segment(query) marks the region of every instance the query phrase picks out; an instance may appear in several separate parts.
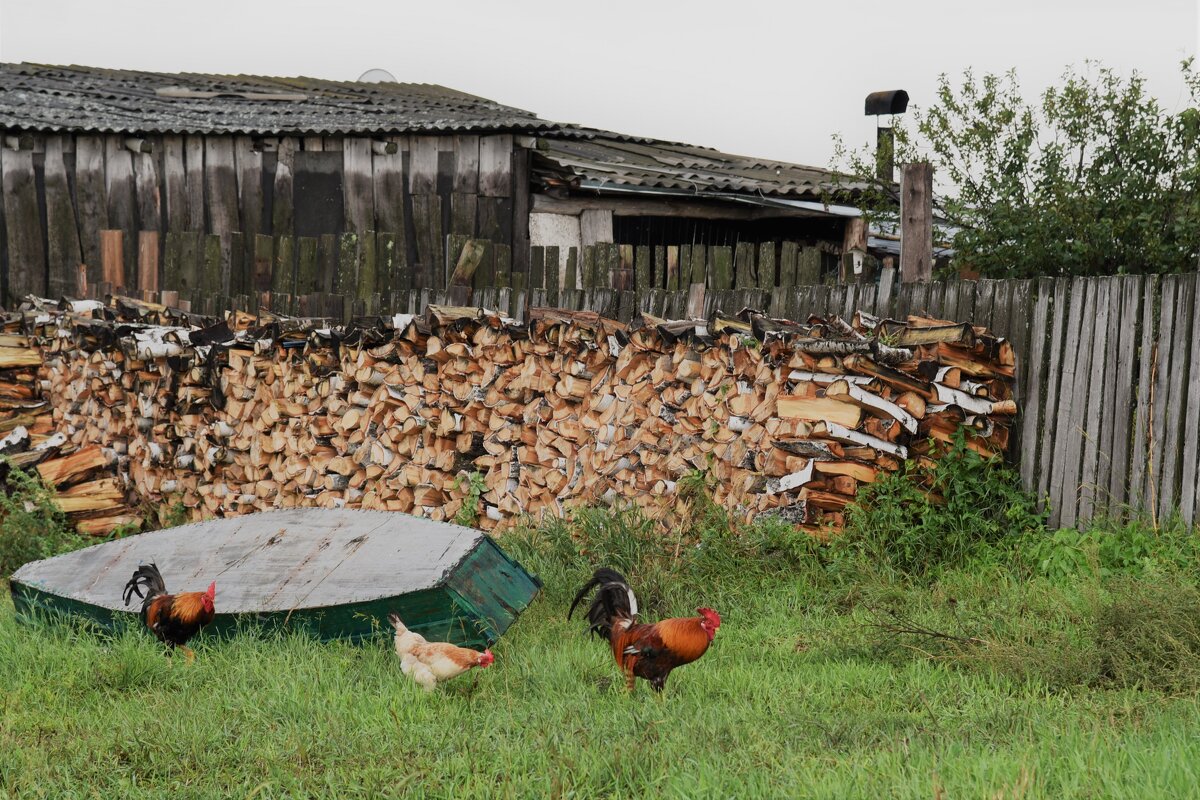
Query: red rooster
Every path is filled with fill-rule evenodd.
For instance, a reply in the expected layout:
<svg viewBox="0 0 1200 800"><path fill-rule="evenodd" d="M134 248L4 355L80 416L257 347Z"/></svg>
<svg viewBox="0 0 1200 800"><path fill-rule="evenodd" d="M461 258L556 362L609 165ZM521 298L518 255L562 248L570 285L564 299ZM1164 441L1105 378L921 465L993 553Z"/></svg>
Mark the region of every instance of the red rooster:
<svg viewBox="0 0 1200 800"><path fill-rule="evenodd" d="M648 680L656 693L663 690L667 676L675 668L698 660L709 647L721 622L720 616L712 609L703 607L697 609L698 617L665 619L653 625L634 623L638 610L636 597L623 576L611 569L601 567L577 594L568 613L568 620L589 591L596 589L595 597L587 612L591 633L609 641L617 664L625 676L627 689L633 691L636 677Z"/></svg>
<svg viewBox="0 0 1200 800"><path fill-rule="evenodd" d="M215 613L215 582L211 583L206 592L186 592L173 595L167 593L164 581L156 565L152 564L139 566L126 586L123 594L125 605L129 605L134 594L144 599L141 613L145 624L158 638L173 648L178 647L183 650L189 662L194 659L194 654L185 644L202 628L213 620Z"/></svg>

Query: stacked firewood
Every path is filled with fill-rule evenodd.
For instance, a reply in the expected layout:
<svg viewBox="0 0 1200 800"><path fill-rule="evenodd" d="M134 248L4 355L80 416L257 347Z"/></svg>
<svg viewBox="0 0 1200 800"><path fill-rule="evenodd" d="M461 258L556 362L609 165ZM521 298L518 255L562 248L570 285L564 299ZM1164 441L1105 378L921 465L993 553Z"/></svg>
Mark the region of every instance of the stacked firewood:
<svg viewBox="0 0 1200 800"><path fill-rule="evenodd" d="M37 339L19 333L24 323L41 316L48 321L45 307L39 306L29 315L11 317L6 321L4 334L0 334L0 437L0 455L6 459L6 468L16 467L36 471L43 481L56 490L56 501L80 533L106 534L123 525L139 526L143 520L126 502L128 494L116 473L116 453L112 448L95 445L80 447L68 441L68 437L56 428L54 411L46 394L48 372L42 360L46 349ZM94 308L97 304L83 304L88 309Z"/></svg>
<svg viewBox="0 0 1200 800"><path fill-rule="evenodd" d="M705 477L714 501L744 518L772 510L815 532L839 528L858 488L911 458L931 458L961 428L969 432L968 445L986 454L1004 451L1015 404L1011 399L1013 348L980 328L931 319L879 320L859 312L851 321L831 316L792 324L749 311L710 322L670 322L646 316L628 326L585 312L532 309L525 325L479 309L431 307L422 318L402 315L344 328L303 320L235 315L219 322L194 319L149 304L114 301L104 308L39 309L23 319L42 350L41 382L63 453L91 475L115 465L117 477L96 479L121 497L102 519L131 521L133 508L183 506L194 519L290 506L355 507L401 511L437 519L468 519L488 531L526 516L561 515L573 504L631 502L670 525L690 508L678 482L697 473Z"/></svg>

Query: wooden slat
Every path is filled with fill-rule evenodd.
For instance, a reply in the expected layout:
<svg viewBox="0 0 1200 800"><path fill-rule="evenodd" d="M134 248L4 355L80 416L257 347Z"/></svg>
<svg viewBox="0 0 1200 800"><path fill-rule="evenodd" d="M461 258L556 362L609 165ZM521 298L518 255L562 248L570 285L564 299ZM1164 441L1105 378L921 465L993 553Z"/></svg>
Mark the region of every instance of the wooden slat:
<svg viewBox="0 0 1200 800"><path fill-rule="evenodd" d="M546 300L549 305L556 306L558 302L561 262L559 246L546 246L545 251L544 282L546 293Z"/></svg>
<svg viewBox="0 0 1200 800"><path fill-rule="evenodd" d="M254 247L254 255L252 289L255 294L271 291L273 263L273 240L271 236L260 234L255 237Z"/></svg>
<svg viewBox="0 0 1200 800"><path fill-rule="evenodd" d="M113 287L124 287L124 232L119 230L104 230L100 232L101 250L101 281Z"/></svg>
<svg viewBox="0 0 1200 800"><path fill-rule="evenodd" d="M710 251L708 277L708 288L712 291L717 292L731 289L733 282L733 250L727 246L711 246Z"/></svg>
<svg viewBox="0 0 1200 800"><path fill-rule="evenodd" d="M1161 450L1162 456L1157 513L1159 520L1166 520L1177 507L1180 468L1182 452L1185 448L1183 415L1188 399L1185 394L1188 387L1189 352L1194 310L1193 305L1196 274L1173 276L1176 282L1170 362L1167 386L1168 394Z"/></svg>
<svg viewBox="0 0 1200 800"><path fill-rule="evenodd" d="M1093 498L1092 519L1109 517L1112 499L1109 493L1111 482L1113 448L1113 438L1118 418L1129 415L1129 406L1117 407L1116 401L1122 327L1127 323L1121 316L1125 282L1124 278L1114 277L1109 279L1109 297L1107 341L1102 373L1099 379L1102 387L1100 431L1098 445L1098 459Z"/></svg>
<svg viewBox="0 0 1200 800"><path fill-rule="evenodd" d="M1105 407L1104 398L1106 388L1103 381L1108 345L1110 297L1112 282L1105 277L1094 281L1096 295L1093 314L1086 318L1086 322L1093 328L1086 405L1076 407L1078 423L1083 426L1083 458L1080 470L1080 487L1078 508L1076 518L1080 523L1092 519L1094 508L1105 501L1097 496L1099 486L1098 477L1099 447L1102 434L1102 421L1106 415L1111 415L1113 409Z"/></svg>
<svg viewBox="0 0 1200 800"><path fill-rule="evenodd" d="M1144 279L1142 290L1138 355L1138 377L1136 401L1134 416L1134 433L1130 441L1129 479L1127 486L1128 500L1131 505L1138 508L1144 507L1148 501L1146 490L1149 459L1149 442L1153 416L1152 403L1155 374L1157 328L1156 322L1162 288L1160 279L1152 277Z"/></svg>
<svg viewBox="0 0 1200 800"><path fill-rule="evenodd" d="M88 267L87 271L88 283L94 285L101 280L99 231L108 228L106 193L104 181L104 140L99 136L80 134L75 139L75 191L82 256Z"/></svg>
<svg viewBox="0 0 1200 800"><path fill-rule="evenodd" d="M141 152L133 155L132 162L133 167L138 230L158 231L162 224L161 198L157 160L152 153Z"/></svg>
<svg viewBox="0 0 1200 800"><path fill-rule="evenodd" d="M759 288L769 290L774 288L777 282L776 255L775 242L767 241L759 244L756 271L756 284Z"/></svg>
<svg viewBox="0 0 1200 800"><path fill-rule="evenodd" d="M1025 490L1032 492L1037 488L1038 457L1040 441L1038 435L1044 412L1042 405L1043 394L1052 377L1046 374L1046 359L1049 348L1050 335L1049 331L1051 303L1055 282L1051 279L1043 278L1038 280L1032 322L1029 329L1030 344L1025 373L1027 377L1018 396L1020 400L1020 472Z"/></svg>
<svg viewBox="0 0 1200 800"><path fill-rule="evenodd" d="M28 294L44 295L46 283L46 255L40 214L38 208L32 150L14 150L0 146L0 168L2 172L4 219L6 229L8 262L8 291L10 299L18 301Z"/></svg>
<svg viewBox="0 0 1200 800"><path fill-rule="evenodd" d="M83 263L74 205L71 194L64 157L65 135L48 135L45 142L44 169L48 273L47 290L50 296L55 298L74 293L79 265Z"/></svg>
<svg viewBox="0 0 1200 800"><path fill-rule="evenodd" d="M359 237L352 233L345 233L339 238L338 259L338 268L333 289L335 293L350 297L355 296L360 268L361 256Z"/></svg>
<svg viewBox="0 0 1200 800"><path fill-rule="evenodd" d="M136 235L139 228L135 191L132 155L124 146L124 136L110 134L105 137L105 186L107 194L109 229L123 231L125 242L123 276L120 286L128 287L136 280Z"/></svg>
<svg viewBox="0 0 1200 800"><path fill-rule="evenodd" d="M1084 444L1084 427L1087 411L1081 413L1079 409L1087 409L1096 303L1097 279L1088 279L1084 281L1086 290L1083 306L1083 314L1077 325L1078 336L1074 347L1068 346L1067 353L1074 356L1073 387L1069 400L1065 395L1062 401L1068 412L1064 428L1058 435L1065 436L1064 446L1059 448L1062 468L1062 490L1059 516L1060 524L1071 527L1076 523L1080 488L1080 477Z"/></svg>
<svg viewBox="0 0 1200 800"><path fill-rule="evenodd" d="M799 261L799 246L796 242L785 241L781 244L779 270L779 286L787 292L797 284L797 273Z"/></svg>
<svg viewBox="0 0 1200 800"><path fill-rule="evenodd" d="M755 249L753 244L748 242L740 242L736 245L735 252L734 283L735 288L748 288L756 285L755 267L754 262Z"/></svg>
<svg viewBox="0 0 1200 800"><path fill-rule="evenodd" d="M564 292L573 291L577 290L580 285L579 272L580 265L579 258L579 248L572 246L568 250L564 276L563 288Z"/></svg>
<svg viewBox="0 0 1200 800"><path fill-rule="evenodd" d="M317 257L318 240L313 236L295 236L296 264L296 277L295 288L292 290L294 294L303 295L316 293L324 288L324 284L320 278L319 264Z"/></svg>
<svg viewBox="0 0 1200 800"><path fill-rule="evenodd" d="M541 246L530 247L529 266L529 271L527 281L527 288L532 289L540 289L544 288L544 270L545 248Z"/></svg>
<svg viewBox="0 0 1200 800"><path fill-rule="evenodd" d="M345 216L347 231L362 234L375 228L374 182L372 144L371 139L361 136L348 136L343 139L343 191Z"/></svg>
<svg viewBox="0 0 1200 800"><path fill-rule="evenodd" d="M354 294L360 301L369 302L377 292L377 268L376 235L374 231L369 230L358 234L359 271Z"/></svg>
<svg viewBox="0 0 1200 800"><path fill-rule="evenodd" d="M296 294L295 238L289 235L274 237L274 256L272 276L272 294ZM272 304L272 310L278 311L282 310Z"/></svg>
<svg viewBox="0 0 1200 800"><path fill-rule="evenodd" d="M293 136L284 136L279 139L277 150L277 159L273 183L272 206L272 232L275 236L294 234L294 197L293 192L295 154L301 143Z"/></svg>
<svg viewBox="0 0 1200 800"><path fill-rule="evenodd" d="M232 136L207 136L205 140L205 185L208 215L208 231L214 234L228 233L237 230L240 224L239 217L237 182Z"/></svg>
<svg viewBox="0 0 1200 800"><path fill-rule="evenodd" d="M1189 340L1188 374L1185 406L1183 412L1182 435L1179 440L1182 444L1179 499L1177 503L1182 520L1189 526L1193 524L1197 516L1196 501L1199 493L1197 483L1200 478L1198 467L1197 447L1193 446L1200 434L1200 322L1197 318L1200 314L1200 281L1196 281L1191 304L1191 334Z"/></svg>
<svg viewBox="0 0 1200 800"><path fill-rule="evenodd" d="M678 291L680 288L680 248L677 246L669 245L665 247L666 273L666 287L668 291Z"/></svg>
<svg viewBox="0 0 1200 800"><path fill-rule="evenodd" d="M1141 506L1153 515L1157 510L1160 494L1164 448L1170 446L1166 421L1171 379L1171 346L1175 333L1176 291L1178 287L1177 276L1166 276L1161 280L1159 326L1153 352L1154 364L1148 446L1148 464Z"/></svg>
<svg viewBox="0 0 1200 800"><path fill-rule="evenodd" d="M590 289L595 287L596 283L596 269L597 245L587 245L582 248L581 275L581 280L580 287L584 289Z"/></svg>
<svg viewBox="0 0 1200 800"><path fill-rule="evenodd" d="M206 221L208 217L206 206L205 135L187 135L184 140L186 179L186 188L188 199L188 220L187 229L196 232L206 231Z"/></svg>
<svg viewBox="0 0 1200 800"><path fill-rule="evenodd" d="M1051 524L1057 524L1058 500L1062 497L1061 472L1057 473L1056 448L1060 449L1061 438L1058 433L1066 423L1064 417L1067 413L1064 400L1070 393L1073 383L1066 375L1065 365L1074 366L1074 352L1066 348L1068 338L1077 343L1079 319L1082 312L1083 293L1081 279L1063 279L1055 281L1053 304L1053 324L1048 347L1049 359L1041 431L1040 463L1038 473L1038 497L1048 500Z"/></svg>
<svg viewBox="0 0 1200 800"><path fill-rule="evenodd" d="M457 193L474 195L478 192L479 180L480 144L478 136L457 134L453 138L454 164L452 192Z"/></svg>
<svg viewBox="0 0 1200 800"><path fill-rule="evenodd" d="M1116 328L1117 348L1114 359L1116 370L1113 380L1115 396L1114 407L1116 411L1112 418L1111 448L1104 451L1110 453L1107 515L1120 516L1128 494L1131 466L1129 460L1132 430L1137 409L1137 388L1135 384L1139 363L1149 363L1148 350L1139 354L1138 347L1145 279L1140 276L1128 276L1120 279L1121 291L1121 309Z"/></svg>
<svg viewBox="0 0 1200 800"><path fill-rule="evenodd" d="M418 135L409 136L408 145L409 152L408 185L410 195L429 195L437 193L438 145L438 137Z"/></svg>
<svg viewBox="0 0 1200 800"><path fill-rule="evenodd" d="M442 207L441 198L436 195L415 195L411 197L417 257L416 271L420 274L419 280L422 287L440 289L445 285L444 265L445 261L441 224L442 220Z"/></svg>
<svg viewBox="0 0 1200 800"><path fill-rule="evenodd" d="M137 288L142 291L155 292L159 291L158 267L159 263L159 232L155 231L140 231L137 242L138 250L137 259L138 267Z"/></svg>
<svg viewBox="0 0 1200 800"><path fill-rule="evenodd" d="M508 245L493 244L494 271L495 275L494 281L496 288L506 288L511 286L511 249Z"/></svg>
<svg viewBox="0 0 1200 800"><path fill-rule="evenodd" d="M165 237L163 251L163 291L173 292L178 296L180 286L182 282L182 255L181 251L182 245L180 232L168 232Z"/></svg>
<svg viewBox="0 0 1200 800"><path fill-rule="evenodd" d="M376 258L375 279L375 290L385 299L390 298L392 292L397 289L397 256L396 237L393 233L374 232Z"/></svg>
<svg viewBox="0 0 1200 800"><path fill-rule="evenodd" d="M651 248L648 246L638 246L635 250L635 286L638 291L646 291L653 287L652 279L651 258Z"/></svg>
<svg viewBox="0 0 1200 800"><path fill-rule="evenodd" d="M513 138L511 134L482 136L479 141L479 195L486 197L513 197Z"/></svg>
<svg viewBox="0 0 1200 800"><path fill-rule="evenodd" d="M243 234L244 245L250 250L241 250L252 258L254 237L264 230L263 153L255 149L253 141L250 136L237 136L235 140L235 167L238 178L238 189L240 226L238 230ZM239 281L242 293L248 288L248 281Z"/></svg>
<svg viewBox="0 0 1200 800"><path fill-rule="evenodd" d="M166 220L166 230L170 232L187 230L188 210L184 141L181 135L168 134L163 136L163 175L164 201Z"/></svg>

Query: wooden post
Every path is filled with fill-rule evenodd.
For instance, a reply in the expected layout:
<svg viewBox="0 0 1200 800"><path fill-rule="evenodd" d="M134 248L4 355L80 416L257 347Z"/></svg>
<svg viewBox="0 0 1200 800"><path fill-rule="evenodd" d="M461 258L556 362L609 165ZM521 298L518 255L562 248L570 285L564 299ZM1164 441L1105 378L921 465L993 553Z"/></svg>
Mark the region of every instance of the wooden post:
<svg viewBox="0 0 1200 800"><path fill-rule="evenodd" d="M901 186L901 241L900 274L903 283L929 281L932 276L932 165L927 162L919 162L904 165L902 169Z"/></svg>

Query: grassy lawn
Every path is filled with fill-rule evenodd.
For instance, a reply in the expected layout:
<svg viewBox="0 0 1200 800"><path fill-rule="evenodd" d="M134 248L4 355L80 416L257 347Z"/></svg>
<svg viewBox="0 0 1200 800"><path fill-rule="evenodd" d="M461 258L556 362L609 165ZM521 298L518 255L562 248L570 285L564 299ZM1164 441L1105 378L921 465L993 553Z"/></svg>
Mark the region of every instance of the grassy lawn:
<svg viewBox="0 0 1200 800"><path fill-rule="evenodd" d="M33 629L16 624L10 600L0 601L0 788L19 797L667 797L1106 797L1188 797L1200 794L1200 703L1194 693L1176 696L1133 689L1045 689L1043 684L921 658L897 659L872 653L864 611L803 580L715 581L690 604L709 602L725 617L714 647L701 661L674 672L661 701L642 683L634 697L626 696L605 647L564 618L571 591L545 572L549 589L494 649L497 664L428 695L406 681L387 641L365 646L323 645L298 637L200 642L194 665L171 659L141 630L108 640L62 626ZM666 610L690 613L681 600Z"/></svg>

